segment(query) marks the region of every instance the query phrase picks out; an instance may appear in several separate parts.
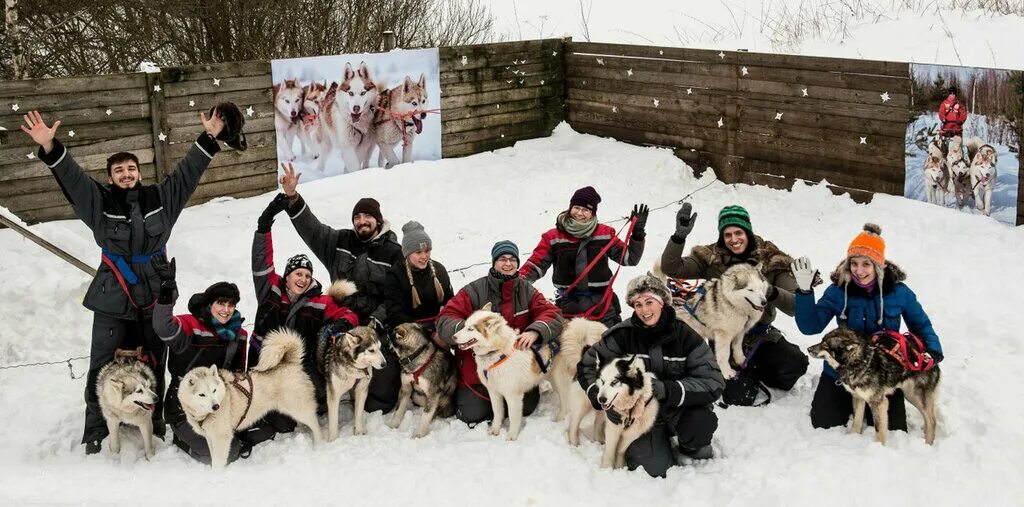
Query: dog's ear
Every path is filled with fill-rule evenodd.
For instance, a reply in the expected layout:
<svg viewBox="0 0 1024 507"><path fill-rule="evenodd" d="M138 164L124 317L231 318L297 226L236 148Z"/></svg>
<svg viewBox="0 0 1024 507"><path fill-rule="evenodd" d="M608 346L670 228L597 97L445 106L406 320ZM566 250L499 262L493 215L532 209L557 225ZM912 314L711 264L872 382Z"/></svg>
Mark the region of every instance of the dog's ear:
<svg viewBox="0 0 1024 507"><path fill-rule="evenodd" d="M485 328L490 329L494 329L500 326L501 322L501 317L494 315L489 315L484 317L481 322Z"/></svg>
<svg viewBox="0 0 1024 507"><path fill-rule="evenodd" d="M426 82L425 73L421 72L421 74L418 81L418 85L421 89L426 87Z"/></svg>
<svg viewBox="0 0 1024 507"><path fill-rule="evenodd" d="M358 337L351 333L346 332L343 336L345 346L349 348L353 348L357 346L358 342Z"/></svg>
<svg viewBox="0 0 1024 507"><path fill-rule="evenodd" d="M218 370L216 365L211 365L209 369L211 375L215 377L218 376Z"/></svg>
<svg viewBox="0 0 1024 507"><path fill-rule="evenodd" d="M359 67L358 74L363 80L370 81L370 71L365 61L361 61Z"/></svg>
<svg viewBox="0 0 1024 507"><path fill-rule="evenodd" d="M350 63L346 62L345 67L343 73L343 80L348 80L354 78L356 74L352 67Z"/></svg>
<svg viewBox="0 0 1024 507"><path fill-rule="evenodd" d="M405 80L404 78L403 91L405 93L409 93L415 84L410 76L406 75Z"/></svg>
<svg viewBox="0 0 1024 507"><path fill-rule="evenodd" d="M491 302L487 302L481 309L483 311L492 311L492 307Z"/></svg>
<svg viewBox="0 0 1024 507"><path fill-rule="evenodd" d="M638 357L634 354L630 361L630 365L631 369L636 371L637 374L641 374L645 372L646 368L643 359Z"/></svg>
<svg viewBox="0 0 1024 507"><path fill-rule="evenodd" d="M188 384L190 386L194 386L195 384L195 378L193 377L189 377Z"/></svg>

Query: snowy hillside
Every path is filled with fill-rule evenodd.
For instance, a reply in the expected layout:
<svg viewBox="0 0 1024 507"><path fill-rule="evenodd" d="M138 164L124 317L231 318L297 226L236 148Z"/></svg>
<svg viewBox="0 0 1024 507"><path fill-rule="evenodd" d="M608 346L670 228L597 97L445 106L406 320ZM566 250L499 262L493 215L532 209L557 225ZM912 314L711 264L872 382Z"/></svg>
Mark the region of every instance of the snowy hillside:
<svg viewBox="0 0 1024 507"><path fill-rule="evenodd" d="M754 230L794 255L809 255L817 268L832 270L865 220L882 224L888 257L903 267L943 341L945 352L937 444L924 445L919 415L908 409L912 432L891 434L889 448L874 443L870 434L850 436L842 429L812 430L807 414L821 366L817 360L791 393L778 393L769 407L717 410L721 422L713 444L719 457L707 463L671 469L666 480L650 479L647 474L598 470L599 446L587 440L576 450L565 443L565 424L550 422L554 403L548 394L516 443L488 436L484 425L471 429L454 419L435 422L429 437L412 441L410 416L400 430L389 430L378 413L368 417L368 436L351 436L351 411L343 412L343 435L338 441L311 452L309 436L301 431L258 446L250 457L217 474L160 441L153 461L143 460L137 435L130 431L121 456L84 456L80 445L84 379L70 379L66 365L0 371L0 414L5 428L0 443L0 504L291 504L336 503L362 505L681 505L1019 505L1024 489L1018 474L1024 463L1024 405L1016 401L1024 386L1018 367L1024 356L1018 287L1024 286L1024 271L1017 267L1024 244L1024 228L1010 228L985 218L882 194L871 205L859 205L820 186L799 185L791 191L719 183L710 172L698 180L669 150L637 147L576 133L562 124L551 138L522 142L514 147L461 159L417 163L386 171L374 169L299 186L312 208L328 223L345 226L355 200L374 195L395 227L415 217L433 238L435 257L451 269L488 260L490 245L508 237L528 252L577 188L592 184L603 195L598 217L608 221L625 215L636 201L660 207L708 184L690 198L699 216L692 242L713 242L718 209L739 202L751 211ZM87 278L8 230L0 230L0 301L0 365L88 355L91 314L80 306ZM250 244L257 217L272 195L266 195L242 200L222 199L184 211L168 248L179 264L179 285L186 294L223 278L242 286L241 312L251 318L255 310L249 267ZM616 285L621 294L628 280L653 264L673 229L675 204L650 214L647 250L640 267L624 269ZM91 263L99 256L86 228L74 220L33 226ZM278 260L305 249L286 219L279 219L274 229ZM791 319L780 315L777 325L804 348L817 340L800 335ZM486 272L484 265L451 276L456 289ZM86 361L73 361L76 376L85 373ZM550 277L537 285L550 296ZM326 276L319 264L314 275Z"/></svg>

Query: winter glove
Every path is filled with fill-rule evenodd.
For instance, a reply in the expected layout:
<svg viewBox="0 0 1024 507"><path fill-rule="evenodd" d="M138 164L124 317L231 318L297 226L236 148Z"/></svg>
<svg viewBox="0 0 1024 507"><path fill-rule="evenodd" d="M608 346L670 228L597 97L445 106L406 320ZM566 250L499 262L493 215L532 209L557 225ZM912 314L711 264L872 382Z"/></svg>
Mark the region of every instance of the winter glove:
<svg viewBox="0 0 1024 507"><path fill-rule="evenodd" d="M153 257L151 263L158 277L161 281L158 299L158 303L163 304L173 304L175 294L177 287L175 279L176 271L176 260L172 258L169 262L164 255L158 255Z"/></svg>
<svg viewBox="0 0 1024 507"><path fill-rule="evenodd" d="M258 220L257 232L261 233L265 233L270 231L274 221L274 216L288 208L289 204L289 198L283 193L278 193L275 197L268 205L260 216Z"/></svg>
<svg viewBox="0 0 1024 507"><path fill-rule="evenodd" d="M817 274L811 265L810 260L806 256L796 259L791 265L791 269L797 284L799 290L803 292L810 292Z"/></svg>
<svg viewBox="0 0 1024 507"><path fill-rule="evenodd" d="M924 354L933 358L935 363L941 363L944 357L942 353L937 351L931 350L929 350Z"/></svg>
<svg viewBox="0 0 1024 507"><path fill-rule="evenodd" d="M636 220L631 238L638 241L643 241L646 235L645 228L649 213L649 207L644 204L633 205L634 207L630 216L631 221L635 216Z"/></svg>
<svg viewBox="0 0 1024 507"><path fill-rule="evenodd" d="M766 301L771 302L778 298L779 293L778 289L774 285L770 285L768 291L766 295Z"/></svg>
<svg viewBox="0 0 1024 507"><path fill-rule="evenodd" d="M609 422L615 425L621 425L623 420L621 415L615 410L611 408L604 411L605 415Z"/></svg>
<svg viewBox="0 0 1024 507"><path fill-rule="evenodd" d="M684 203L681 209L677 212L676 223L676 229L670 239L675 243L680 244L684 243L686 238L693 228L697 214L692 212L692 205L689 203Z"/></svg>
<svg viewBox="0 0 1024 507"><path fill-rule="evenodd" d="M656 399L660 401L664 400L666 396L666 388L664 382L656 378L652 380L652 387L653 393Z"/></svg>
<svg viewBox="0 0 1024 507"><path fill-rule="evenodd" d="M586 392L588 399L595 410L605 410L601 404L598 400L598 390L596 384L592 384L587 388Z"/></svg>

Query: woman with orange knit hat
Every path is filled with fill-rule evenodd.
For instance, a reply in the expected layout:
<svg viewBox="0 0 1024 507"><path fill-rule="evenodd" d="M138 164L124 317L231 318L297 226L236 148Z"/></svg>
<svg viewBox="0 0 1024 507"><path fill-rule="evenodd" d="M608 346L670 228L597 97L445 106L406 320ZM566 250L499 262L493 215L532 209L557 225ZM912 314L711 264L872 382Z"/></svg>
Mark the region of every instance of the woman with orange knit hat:
<svg viewBox="0 0 1024 507"><path fill-rule="evenodd" d="M905 320L909 331L923 340L928 352L936 362L943 360L942 347L929 319L912 290L904 284L906 275L897 265L885 259L885 246L880 227L874 224L865 224L864 229L849 245L847 255L831 275L832 284L826 289L821 299L815 302L812 283L816 274L806 257L797 259L791 267L799 288L795 296L796 321L800 331L807 335L819 334L835 319L836 323L866 335L885 330L900 331L901 320ZM835 381L839 375L826 363L811 405L811 422L815 428L826 428L845 425L853 411L851 395ZM896 391L890 398L888 419L890 430L906 430L906 417L902 391ZM865 420L872 421L871 415L866 413Z"/></svg>

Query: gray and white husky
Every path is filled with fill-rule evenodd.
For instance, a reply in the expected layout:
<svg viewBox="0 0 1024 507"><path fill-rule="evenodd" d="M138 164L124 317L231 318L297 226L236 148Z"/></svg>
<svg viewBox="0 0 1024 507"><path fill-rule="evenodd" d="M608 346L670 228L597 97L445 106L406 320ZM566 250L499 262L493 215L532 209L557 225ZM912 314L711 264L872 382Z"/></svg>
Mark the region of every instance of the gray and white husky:
<svg viewBox="0 0 1024 507"><path fill-rule="evenodd" d="M686 301L674 300L672 305L677 316L703 337L714 343L716 360L725 379L734 378L736 374L729 362L731 349L733 361L741 365L746 359L742 349L744 335L760 320L767 304L767 295L771 286L758 266L741 263L729 267L719 278L706 281L702 286L703 294L696 292ZM654 273L664 280L664 276L660 271L660 265L655 264Z"/></svg>
<svg viewBox="0 0 1024 507"><path fill-rule="evenodd" d="M455 412L454 394L457 386L455 359L449 351L440 349L431 339L426 330L420 325L413 323L404 323L396 328L390 345L398 357L401 367L401 389L399 395L399 405L389 420L388 427L398 428L412 402L424 408L417 429L413 436L419 438L425 436L429 433L431 421L436 417L451 417Z"/></svg>
<svg viewBox="0 0 1024 507"><path fill-rule="evenodd" d="M250 427L271 411L277 411L305 425L311 430L314 446L321 442L322 437L316 414L316 403L313 383L302 368L303 344L301 337L293 330L280 329L267 333L258 363L248 374L219 369L215 366L194 368L183 377L178 393L180 403L189 423L196 432L206 438L210 451L213 468L223 468L227 463L231 442L235 432Z"/></svg>
<svg viewBox="0 0 1024 507"><path fill-rule="evenodd" d="M98 374L96 388L100 408L108 427L109 434L108 445L111 452L116 454L120 452L120 438L119 431L121 423L126 423L140 428L146 459L152 458L154 454L153 426L152 421L154 408L158 397L156 393L156 378L152 370L146 363L136 360L128 360L123 362L112 362L103 367Z"/></svg>

